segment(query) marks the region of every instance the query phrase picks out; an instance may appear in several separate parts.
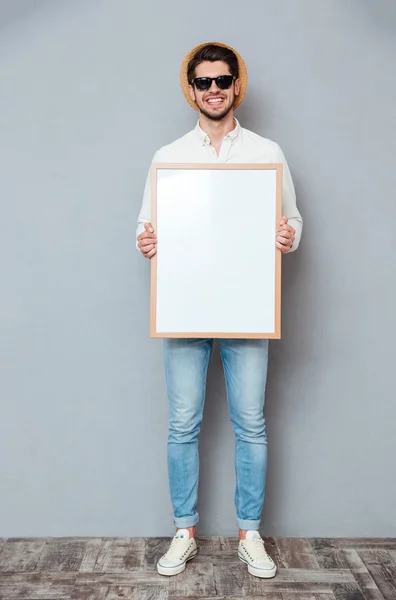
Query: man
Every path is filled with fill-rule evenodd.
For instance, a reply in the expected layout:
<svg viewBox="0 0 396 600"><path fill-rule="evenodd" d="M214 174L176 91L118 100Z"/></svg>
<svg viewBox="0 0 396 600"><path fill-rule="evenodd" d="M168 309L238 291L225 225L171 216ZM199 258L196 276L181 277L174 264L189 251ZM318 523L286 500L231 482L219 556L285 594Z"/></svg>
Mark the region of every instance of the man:
<svg viewBox="0 0 396 600"><path fill-rule="evenodd" d="M193 131L157 152L152 161L165 163L212 162L248 163L283 163L283 216L274 235L275 246L284 254L298 248L302 229L302 219L297 208L293 183L284 155L277 144L242 128L234 116L234 111L243 101L247 85L247 71L244 61L238 53L230 47L219 43L200 44L188 53L181 66L181 83L184 94L190 105L199 112L199 122ZM239 529L238 557L247 564L250 574L264 578L275 577L277 567L266 552L264 543L258 532L264 500L267 459L267 439L263 412L268 358L268 340L255 340L219 339L219 345L225 373L230 416L236 436L235 466L236 476L235 503ZM213 343L213 339L164 339L165 370L170 409L168 448L168 466L170 491L177 531L168 551L158 562L157 571L163 575L174 575L184 571L187 562L197 554L195 527L198 521L197 498L199 468L198 437L203 412L207 371ZM145 257L151 258L156 254L157 244L156 234L150 222L150 181L148 177L137 227L137 246ZM245 235L248 244L250 235L260 235L260 225L243 214L243 197L241 203L241 235Z"/></svg>

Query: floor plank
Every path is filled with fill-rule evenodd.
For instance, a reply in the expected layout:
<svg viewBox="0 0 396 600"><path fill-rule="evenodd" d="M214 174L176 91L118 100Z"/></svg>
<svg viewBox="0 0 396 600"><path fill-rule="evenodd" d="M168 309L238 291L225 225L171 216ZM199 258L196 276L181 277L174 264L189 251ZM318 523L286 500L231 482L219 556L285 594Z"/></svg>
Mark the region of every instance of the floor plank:
<svg viewBox="0 0 396 600"><path fill-rule="evenodd" d="M126 585L90 587L76 585L72 594L71 600L168 600L168 586L164 585L146 586L142 585L138 586L124 586Z"/></svg>
<svg viewBox="0 0 396 600"><path fill-rule="evenodd" d="M375 565L382 564L387 564L392 562L392 558L387 549L385 548L380 548L376 547L378 548L366 549L357 548L358 553L361 558L366 565L377 564Z"/></svg>
<svg viewBox="0 0 396 600"><path fill-rule="evenodd" d="M70 540L66 541L62 540L62 541L53 540L50 542L46 542L43 549L37 564L37 570L50 572L51 571L78 571L81 566L85 553L87 542L85 541L74 541Z"/></svg>
<svg viewBox="0 0 396 600"><path fill-rule="evenodd" d="M396 567L394 567L390 564L373 564L371 563L366 565L369 572L378 588L385 600L396 600Z"/></svg>
<svg viewBox="0 0 396 600"><path fill-rule="evenodd" d="M364 600L364 597L357 583L353 583L343 584L338 584L332 585L332 589L336 600Z"/></svg>
<svg viewBox="0 0 396 600"><path fill-rule="evenodd" d="M100 572L84 573L78 573L76 579L76 585L105 585L112 586L119 585L130 586L153 585L157 585L163 582L164 578L157 573L156 569L147 570L140 569L136 570L98 573Z"/></svg>
<svg viewBox="0 0 396 600"><path fill-rule="evenodd" d="M241 600L243 597L243 600L284 600L283 594L276 592L269 592L263 594L259 596L224 596L189 596L187 600L212 600L216 597L216 600ZM186 596L172 596L174 595L168 597L168 600L186 600ZM300 596L298 599L295 595L292 600L300 600ZM326 600L330 600L328 596Z"/></svg>
<svg viewBox="0 0 396 600"><path fill-rule="evenodd" d="M365 548L369 549L373 549L377 547L387 549L396 549L396 538L328 538L328 542L333 545L345 548L350 548L361 549Z"/></svg>
<svg viewBox="0 0 396 600"><path fill-rule="evenodd" d="M388 550L388 555L392 563L394 563L396 566L396 550Z"/></svg>
<svg viewBox="0 0 396 600"><path fill-rule="evenodd" d="M335 600L335 597L332 591L329 589L328 593L311 593L289 592L281 592L282 600Z"/></svg>
<svg viewBox="0 0 396 600"><path fill-rule="evenodd" d="M230 548L228 544L228 540L232 538L222 538L214 536L212 537L197 537L197 545L201 554L205 554L210 556L214 552L218 552L226 550L233 550L233 548Z"/></svg>
<svg viewBox="0 0 396 600"><path fill-rule="evenodd" d="M200 564L200 563L192 561L184 572L176 577L171 577L169 583L169 595L186 597L187 598L191 596L215 596L216 592L213 566L205 563Z"/></svg>
<svg viewBox="0 0 396 600"><path fill-rule="evenodd" d="M263 594L259 596L224 596L189 596L187 600L212 600L216 597L216 600L241 600L243 597L243 600L285 600L282 593L276 592L269 592ZM168 600L184 600L187 598L184 596L169 596ZM291 600L300 600L300 596L298 599L295 595ZM303 596L302 600L306 600ZM326 600L330 600L328 596ZM288 597L286 600L289 600Z"/></svg>
<svg viewBox="0 0 396 600"><path fill-rule="evenodd" d="M308 539L302 538L280 538L275 541L279 551L279 558L282 563L282 566L288 568L294 568L315 569L319 568L318 560Z"/></svg>
<svg viewBox="0 0 396 600"><path fill-rule="evenodd" d="M382 595L375 582L357 551L357 550L349 548L344 548L343 552L346 561L365 599L366 600L384 600Z"/></svg>
<svg viewBox="0 0 396 600"><path fill-rule="evenodd" d="M339 547L330 540L314 540L309 543L313 549L316 559L320 567L326 569L348 569L349 566L345 556L343 548Z"/></svg>
<svg viewBox="0 0 396 600"><path fill-rule="evenodd" d="M94 568L100 553L102 547L105 542L101 538L96 538L87 542L85 547L85 551L79 570L81 572L92 572Z"/></svg>
<svg viewBox="0 0 396 600"><path fill-rule="evenodd" d="M45 541L39 540L33 541L24 541L6 542L2 548L0 554L0 572L15 571L27 572L35 570L46 543Z"/></svg>
<svg viewBox="0 0 396 600"><path fill-rule="evenodd" d="M23 573L2 573L0 577L0 596L1 600L23 600L27 599L38 600L45 599L62 600L71 598L76 578L76 574L59 572L55 574L53 573L36 572L32 573L27 572Z"/></svg>
<svg viewBox="0 0 396 600"><path fill-rule="evenodd" d="M107 585L97 585L93 586L85 585L78 585L73 586L71 593L70 600L106 600L109 593L111 589L111 587ZM119 589L117 586L113 589ZM129 598L128 594L125 598Z"/></svg>
<svg viewBox="0 0 396 600"><path fill-rule="evenodd" d="M92 571L104 573L114 573L142 569L145 555L145 543L143 539L133 538L126 539L106 540L101 545L94 565ZM91 564L93 559L91 557Z"/></svg>

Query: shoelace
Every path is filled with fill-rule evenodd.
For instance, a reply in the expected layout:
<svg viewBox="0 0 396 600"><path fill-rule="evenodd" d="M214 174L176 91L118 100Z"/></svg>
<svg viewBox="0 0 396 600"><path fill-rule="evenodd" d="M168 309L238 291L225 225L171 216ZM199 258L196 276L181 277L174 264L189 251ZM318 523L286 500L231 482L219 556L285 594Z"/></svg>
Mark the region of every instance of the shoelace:
<svg viewBox="0 0 396 600"><path fill-rule="evenodd" d="M168 550L164 556L168 558L171 554L175 554L179 557L177 558L182 558L183 552L183 550L186 551L188 546L191 540L187 540L181 537L175 536L172 540L172 541ZM183 543L187 545L183 548L182 543L183 545ZM180 557L179 555L180 552Z"/></svg>
<svg viewBox="0 0 396 600"><path fill-rule="evenodd" d="M251 554L255 553L258 558L265 558L273 563L271 558L266 551L264 541L260 539L255 539L251 540L244 540L244 545L248 555L252 558Z"/></svg>

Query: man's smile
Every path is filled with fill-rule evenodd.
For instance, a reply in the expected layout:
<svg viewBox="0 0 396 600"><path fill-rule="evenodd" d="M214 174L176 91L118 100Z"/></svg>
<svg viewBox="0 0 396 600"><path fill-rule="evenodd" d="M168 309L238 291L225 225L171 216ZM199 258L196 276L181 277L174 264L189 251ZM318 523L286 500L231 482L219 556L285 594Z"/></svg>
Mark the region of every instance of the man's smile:
<svg viewBox="0 0 396 600"><path fill-rule="evenodd" d="M211 106L221 106L224 102L224 98L220 96L212 96L204 100Z"/></svg>

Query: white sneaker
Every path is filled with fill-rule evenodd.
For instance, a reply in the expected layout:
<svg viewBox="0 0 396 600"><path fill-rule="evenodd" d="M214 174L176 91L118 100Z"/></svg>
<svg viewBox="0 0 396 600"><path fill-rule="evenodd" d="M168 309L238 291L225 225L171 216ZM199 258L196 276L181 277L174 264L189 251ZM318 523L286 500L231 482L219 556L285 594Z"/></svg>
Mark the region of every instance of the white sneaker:
<svg viewBox="0 0 396 600"><path fill-rule="evenodd" d="M240 540L238 550L238 556L241 561L247 564L249 573L257 577L264 578L271 578L275 576L277 571L277 568L274 562L266 552L263 540L262 540L258 531L247 531L246 538L245 540Z"/></svg>
<svg viewBox="0 0 396 600"><path fill-rule="evenodd" d="M168 550L160 559L157 564L157 570L160 575L170 576L178 574L185 570L186 562L194 558L197 554L197 545L194 538L190 538L189 531L185 529L179 529L174 537Z"/></svg>

